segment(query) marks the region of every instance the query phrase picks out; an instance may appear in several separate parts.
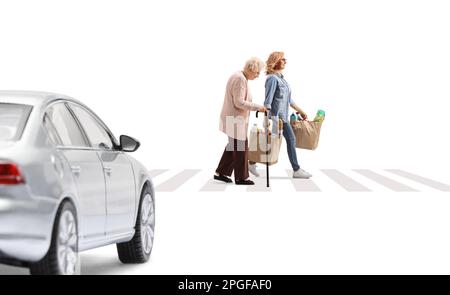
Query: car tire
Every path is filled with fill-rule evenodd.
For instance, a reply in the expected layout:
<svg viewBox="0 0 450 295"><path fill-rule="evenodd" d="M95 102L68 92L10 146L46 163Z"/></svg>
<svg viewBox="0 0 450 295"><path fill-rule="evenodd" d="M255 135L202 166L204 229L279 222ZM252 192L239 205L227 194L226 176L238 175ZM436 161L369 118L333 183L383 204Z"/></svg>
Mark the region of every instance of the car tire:
<svg viewBox="0 0 450 295"><path fill-rule="evenodd" d="M155 219L155 205L154 198L148 186L145 186L141 194L135 229L135 233L133 237L129 242L117 243L117 248L119 260L123 263L145 263L149 259L153 246Z"/></svg>
<svg viewBox="0 0 450 295"><path fill-rule="evenodd" d="M75 207L70 201L64 201L60 206L57 212L52 232L51 245L46 255L40 261L30 264L30 273L33 275L63 275L80 274L80 259L78 251L78 227Z"/></svg>

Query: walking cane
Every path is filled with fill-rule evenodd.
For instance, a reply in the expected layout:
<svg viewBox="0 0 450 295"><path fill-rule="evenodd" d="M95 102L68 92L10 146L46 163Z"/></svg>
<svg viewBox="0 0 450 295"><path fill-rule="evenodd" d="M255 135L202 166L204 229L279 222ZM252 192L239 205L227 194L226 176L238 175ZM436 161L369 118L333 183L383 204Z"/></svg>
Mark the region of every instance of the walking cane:
<svg viewBox="0 0 450 295"><path fill-rule="evenodd" d="M270 187L269 180L269 147L268 149L269 142L268 144L269 138L269 124L268 111L266 111L264 112L265 116L264 119L264 123L266 131L266 180L267 182L266 187ZM258 115L259 111L257 111L256 114L256 118L258 118Z"/></svg>

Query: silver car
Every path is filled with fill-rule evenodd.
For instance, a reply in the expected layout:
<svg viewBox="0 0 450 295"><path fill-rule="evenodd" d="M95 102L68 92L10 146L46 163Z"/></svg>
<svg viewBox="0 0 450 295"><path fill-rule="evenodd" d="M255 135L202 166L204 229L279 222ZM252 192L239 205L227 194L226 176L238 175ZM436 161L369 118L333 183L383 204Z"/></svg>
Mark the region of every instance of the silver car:
<svg viewBox="0 0 450 295"><path fill-rule="evenodd" d="M140 145L138 141L123 134L118 142L109 129L95 113L78 101L63 95L41 92L0 91L0 263L30 267L31 274L76 274L80 272L80 251L116 243L119 259L124 263L143 263L149 259L153 244L155 218L154 187L146 168L126 153L135 151Z"/></svg>

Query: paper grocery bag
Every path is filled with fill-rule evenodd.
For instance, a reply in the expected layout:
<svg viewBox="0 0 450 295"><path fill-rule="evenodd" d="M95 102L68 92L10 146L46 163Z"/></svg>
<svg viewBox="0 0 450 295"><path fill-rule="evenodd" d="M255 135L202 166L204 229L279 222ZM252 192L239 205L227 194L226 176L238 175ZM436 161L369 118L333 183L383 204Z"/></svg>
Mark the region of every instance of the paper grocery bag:
<svg viewBox="0 0 450 295"><path fill-rule="evenodd" d="M317 148L319 140L321 127L322 123L321 122L307 121L300 121L295 122L292 126L294 133L296 137L296 147L303 149L314 150Z"/></svg>
<svg viewBox="0 0 450 295"><path fill-rule="evenodd" d="M258 131L256 132L250 132L248 160L254 162L272 165L277 163L282 141L281 134L276 135L270 134L268 144L267 146L267 135L263 132ZM268 152L266 155L266 150Z"/></svg>

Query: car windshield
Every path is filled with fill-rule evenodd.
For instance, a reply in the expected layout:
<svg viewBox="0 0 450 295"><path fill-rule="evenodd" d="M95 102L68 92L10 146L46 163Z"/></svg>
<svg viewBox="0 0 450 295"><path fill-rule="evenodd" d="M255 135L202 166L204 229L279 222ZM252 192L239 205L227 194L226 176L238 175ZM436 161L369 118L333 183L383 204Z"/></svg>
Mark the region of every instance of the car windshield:
<svg viewBox="0 0 450 295"><path fill-rule="evenodd" d="M31 106L27 105L4 103L0 103L0 141L16 141L20 139L32 108Z"/></svg>

